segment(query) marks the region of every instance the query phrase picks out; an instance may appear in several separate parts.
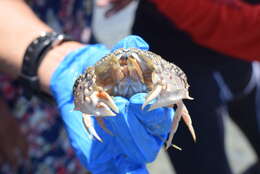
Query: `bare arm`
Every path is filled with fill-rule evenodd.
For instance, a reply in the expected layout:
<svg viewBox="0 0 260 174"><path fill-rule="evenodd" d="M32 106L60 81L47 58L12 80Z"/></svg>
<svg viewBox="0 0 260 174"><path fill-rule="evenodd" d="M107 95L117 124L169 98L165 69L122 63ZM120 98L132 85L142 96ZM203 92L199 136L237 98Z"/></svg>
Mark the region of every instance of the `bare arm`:
<svg viewBox="0 0 260 174"><path fill-rule="evenodd" d="M30 42L37 37L43 32L52 31L50 27L37 18L37 17L26 4L23 0L1 0L0 3L0 46L0 71L4 72L15 78L19 75L21 67L23 56L26 49ZM66 42L48 52L41 64L38 73L42 89L49 93L49 84L52 73L54 72L56 68L67 53L83 45L76 42Z"/></svg>

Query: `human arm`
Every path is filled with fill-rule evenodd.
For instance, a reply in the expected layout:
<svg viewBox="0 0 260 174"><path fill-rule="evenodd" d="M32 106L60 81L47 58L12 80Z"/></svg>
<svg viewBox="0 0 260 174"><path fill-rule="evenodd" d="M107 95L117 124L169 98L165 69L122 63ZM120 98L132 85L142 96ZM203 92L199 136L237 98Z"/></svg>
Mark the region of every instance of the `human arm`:
<svg viewBox="0 0 260 174"><path fill-rule="evenodd" d="M49 32L53 30L50 27L41 21L31 10L23 0L2 0L0 3L0 46L0 71L6 73L16 79L20 73L24 53L27 47L30 43L34 39L44 32ZM82 46L79 42L66 42L51 50L44 58L39 68L38 74L40 79L41 87L44 91L49 92L49 84L50 78L52 74L62 59L71 51Z"/></svg>
<svg viewBox="0 0 260 174"><path fill-rule="evenodd" d="M228 1L228 2L209 0L150 0L157 5L159 10L171 20L173 21L176 26L190 34L194 41L202 45L223 53L235 57L250 61L255 60L260 61L260 35L259 31L260 25L260 5L250 5L238 0Z"/></svg>
<svg viewBox="0 0 260 174"><path fill-rule="evenodd" d="M22 61L25 50L29 43L42 33L52 31L50 27L37 18L35 14L31 10L23 0L0 0L0 48L0 71L11 77L16 78L20 75ZM28 150L27 137L22 133L21 129L23 126L20 121L19 122L12 111L7 104L8 98L2 98L0 93L0 111L1 115L0 122L0 136L2 142L0 146L0 165L9 162L14 168L21 164L21 162L26 160ZM49 79L55 68L64 57L70 50L79 48L73 45L77 45L80 43L74 42L64 42L63 44L58 46L51 50L45 57L39 69L39 76L42 87L47 93L49 85ZM9 92L13 93L12 90L3 90L0 92L7 92L6 96L10 96ZM2 88L4 89L11 84L3 83ZM1 72L1 74L2 79L3 77Z"/></svg>

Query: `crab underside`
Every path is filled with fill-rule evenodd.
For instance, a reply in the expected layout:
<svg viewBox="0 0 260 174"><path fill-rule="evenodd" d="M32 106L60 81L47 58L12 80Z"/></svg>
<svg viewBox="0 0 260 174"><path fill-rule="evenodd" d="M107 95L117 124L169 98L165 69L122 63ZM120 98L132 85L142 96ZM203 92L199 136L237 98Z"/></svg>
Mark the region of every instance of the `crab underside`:
<svg viewBox="0 0 260 174"><path fill-rule="evenodd" d="M103 117L110 116L115 116L119 111L111 96L122 96L128 98L137 93L144 92L148 93L145 101L143 104L142 109L153 100L156 102L149 108L149 111L161 107L171 107L175 105L177 106L170 134L166 143L166 148L170 147L173 136L177 129L180 119L183 118L191 133L194 140L196 140L196 138L190 117L187 109L182 100L185 99L192 99L189 95L188 89L189 87L186 76L182 70L179 67L172 63L167 62L158 55L149 51L146 51L135 48L131 48L127 49L121 48L105 56L93 66L86 69L86 70L83 74L79 76L75 83L73 90L75 108L73 109L83 112L83 122L88 132L101 142L102 140L98 135L92 125L91 116L94 116L99 124L106 132L111 133L104 124Z"/></svg>

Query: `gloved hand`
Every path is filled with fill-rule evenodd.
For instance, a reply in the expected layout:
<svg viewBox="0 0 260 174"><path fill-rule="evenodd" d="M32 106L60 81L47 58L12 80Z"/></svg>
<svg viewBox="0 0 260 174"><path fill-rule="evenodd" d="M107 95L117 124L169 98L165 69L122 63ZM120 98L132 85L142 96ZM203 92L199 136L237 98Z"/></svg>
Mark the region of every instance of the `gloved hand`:
<svg viewBox="0 0 260 174"><path fill-rule="evenodd" d="M94 174L144 174L148 173L145 166L146 163L151 162L155 159L160 149L170 130L173 112L173 109L167 108L159 108L149 112L141 109L146 94L140 93L133 96L128 100L122 97L114 97L114 100L120 111L118 115L114 117L106 117L105 121L107 128L111 131L113 135L106 133L96 122L93 118L96 131L104 142L101 142L89 136L82 122L82 117L80 111L72 111L74 107L72 92L73 85L77 77L88 67L93 65L110 51L101 45L89 45L73 52L66 57L56 70L51 80L51 90L56 100L68 134L71 144L80 160L85 167ZM148 45L140 37L134 36L129 36L124 39L115 46L111 51L120 48L136 47L144 50L148 50Z"/></svg>

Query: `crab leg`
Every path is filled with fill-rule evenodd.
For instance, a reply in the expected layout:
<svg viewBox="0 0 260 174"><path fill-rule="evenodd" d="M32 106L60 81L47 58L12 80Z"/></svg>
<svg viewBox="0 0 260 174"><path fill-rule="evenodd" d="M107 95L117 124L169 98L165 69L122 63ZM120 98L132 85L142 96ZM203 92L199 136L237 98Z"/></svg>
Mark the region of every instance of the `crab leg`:
<svg viewBox="0 0 260 174"><path fill-rule="evenodd" d="M185 105L183 105L182 116L182 117L190 132L192 136L194 141L196 141L196 135L194 129L192 125L192 121L190 117L189 113Z"/></svg>
<svg viewBox="0 0 260 174"><path fill-rule="evenodd" d="M96 119L100 127L106 132L111 135L114 135L112 133L105 125L104 119L101 117L96 117Z"/></svg>
<svg viewBox="0 0 260 174"><path fill-rule="evenodd" d="M98 140L101 142L103 142L99 135L97 133L93 126L91 118L91 116L87 114L84 114L83 112L82 116L83 124L85 127L88 133L93 136Z"/></svg>
<svg viewBox="0 0 260 174"><path fill-rule="evenodd" d="M156 85L153 90L149 93L142 107L142 109L150 102L155 99L157 99L157 100L148 110L150 111L157 108L161 107L172 106L170 105L175 104L177 105L177 109L175 113L170 134L166 143L166 149L170 147L173 137L177 130L179 123L179 122L182 117L189 130L194 140L195 141L196 141L196 137L195 133L190 116L186 107L182 101L184 95L186 99L194 99L190 97L189 96L186 90L184 89L175 90L175 92L167 91L167 88L163 88L163 85Z"/></svg>
<svg viewBox="0 0 260 174"><path fill-rule="evenodd" d="M181 118L183 118L183 119L189 130L192 136L194 141L196 141L196 135L194 129L192 125L192 122L190 116L186 107L182 101L175 103L177 104L177 108L175 113L174 118L171 129L170 134L166 143L166 149L168 149L171 145L172 140L174 135L176 132Z"/></svg>
<svg viewBox="0 0 260 174"><path fill-rule="evenodd" d="M180 103L177 103L177 107L174 117L174 121L173 119L171 130L168 138L166 144L166 149L168 149L171 145L173 137L176 132L181 118L181 114L182 110L184 104L182 102L178 102Z"/></svg>
<svg viewBox="0 0 260 174"><path fill-rule="evenodd" d="M99 135L97 133L94 127L93 126L91 118L91 116L87 114L82 114L82 116L83 124L89 134L95 137L98 141L103 142ZM95 117L99 126L106 132L111 135L113 135L111 131L106 127L104 121L102 117Z"/></svg>

